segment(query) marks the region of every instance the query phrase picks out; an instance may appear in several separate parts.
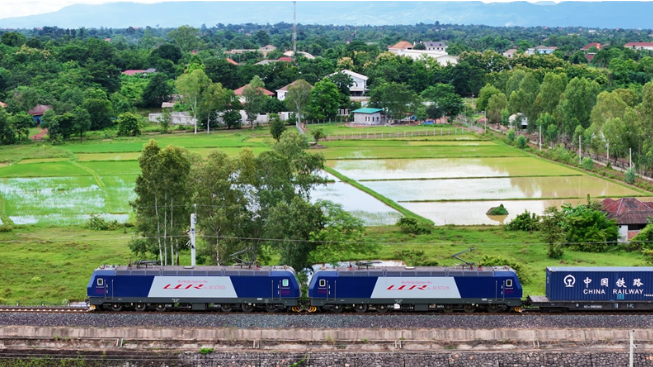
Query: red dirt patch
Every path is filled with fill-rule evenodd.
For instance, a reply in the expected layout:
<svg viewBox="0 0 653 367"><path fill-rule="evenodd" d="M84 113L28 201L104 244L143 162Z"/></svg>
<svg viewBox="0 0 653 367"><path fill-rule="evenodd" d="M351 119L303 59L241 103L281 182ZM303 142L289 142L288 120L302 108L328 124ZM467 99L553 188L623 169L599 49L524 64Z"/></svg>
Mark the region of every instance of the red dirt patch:
<svg viewBox="0 0 653 367"><path fill-rule="evenodd" d="M37 134L30 137L30 139L35 140L43 140L43 139L47 134L48 133L48 129L46 128L44 128Z"/></svg>

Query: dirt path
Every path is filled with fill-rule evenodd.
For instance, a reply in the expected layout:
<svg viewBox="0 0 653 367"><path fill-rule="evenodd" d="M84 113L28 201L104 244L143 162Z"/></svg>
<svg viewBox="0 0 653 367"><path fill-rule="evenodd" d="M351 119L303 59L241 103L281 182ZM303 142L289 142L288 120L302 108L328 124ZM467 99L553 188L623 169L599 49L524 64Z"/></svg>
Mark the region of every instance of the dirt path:
<svg viewBox="0 0 653 367"><path fill-rule="evenodd" d="M43 140L43 139L47 134L48 133L48 129L46 128L44 128L37 134L30 137L30 139L35 140Z"/></svg>

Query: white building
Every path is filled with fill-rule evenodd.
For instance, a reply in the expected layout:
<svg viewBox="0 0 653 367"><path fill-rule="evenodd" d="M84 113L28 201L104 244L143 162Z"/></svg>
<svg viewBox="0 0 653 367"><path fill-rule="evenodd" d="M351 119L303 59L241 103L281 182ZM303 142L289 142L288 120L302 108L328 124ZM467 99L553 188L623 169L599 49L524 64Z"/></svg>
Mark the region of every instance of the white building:
<svg viewBox="0 0 653 367"><path fill-rule="evenodd" d="M192 117L189 112L171 112L171 119L172 117L171 125L196 125L196 118ZM162 118L163 113L152 113L148 115L148 120L151 122L157 122L158 124L160 118Z"/></svg>
<svg viewBox="0 0 653 367"><path fill-rule="evenodd" d="M352 96L362 96L367 90L367 83L368 77L364 75L348 70L342 70L332 74L330 76L338 73L342 73L348 75L352 78L353 82L349 89Z"/></svg>
<svg viewBox="0 0 653 367"><path fill-rule="evenodd" d="M385 118L383 114L383 110L376 108L363 108L352 111L354 118L353 124L362 125L380 125L385 124Z"/></svg>
<svg viewBox="0 0 653 367"><path fill-rule="evenodd" d="M289 88L297 82L297 80L293 82L277 90L276 89L277 95L277 97L280 101L284 101L286 98L288 91Z"/></svg>
<svg viewBox="0 0 653 367"><path fill-rule="evenodd" d="M649 42L629 42L624 45L624 48L630 48L634 50L642 50L640 49L649 50L653 50L653 43Z"/></svg>
<svg viewBox="0 0 653 367"><path fill-rule="evenodd" d="M417 60L425 58L432 58L437 60L440 65L445 66L448 64L456 65L458 61L457 57L449 55L445 52L439 51L413 50L406 49L397 53L398 56L410 57L414 60Z"/></svg>

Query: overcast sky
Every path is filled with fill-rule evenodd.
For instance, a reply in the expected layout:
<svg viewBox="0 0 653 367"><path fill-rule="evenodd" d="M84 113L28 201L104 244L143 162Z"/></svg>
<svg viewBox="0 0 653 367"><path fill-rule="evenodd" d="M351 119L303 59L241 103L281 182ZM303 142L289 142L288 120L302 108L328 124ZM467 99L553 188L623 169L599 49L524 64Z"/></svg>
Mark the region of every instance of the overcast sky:
<svg viewBox="0 0 653 367"><path fill-rule="evenodd" d="M104 0L0 0L0 19L14 17L32 15L46 13L56 11L66 6L79 3L98 4L113 2L118 1ZM214 0L132 0L132 2L147 3L156 3L166 1L216 1ZM513 0L481 0L484 2L505 2ZM465 0L448 0L451 1L467 1ZM593 1L591 0L580 0L583 1ZM303 2L308 0L299 0ZM268 1L266 0L257 0L260 1Z"/></svg>

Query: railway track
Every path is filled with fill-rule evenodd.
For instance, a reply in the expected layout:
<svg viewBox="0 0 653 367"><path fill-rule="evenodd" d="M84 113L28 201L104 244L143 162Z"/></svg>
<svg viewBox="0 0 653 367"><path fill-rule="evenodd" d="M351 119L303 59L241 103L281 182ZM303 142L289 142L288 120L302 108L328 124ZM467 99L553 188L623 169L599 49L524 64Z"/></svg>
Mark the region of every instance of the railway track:
<svg viewBox="0 0 653 367"><path fill-rule="evenodd" d="M79 307L59 307L37 306L0 306L0 313L85 313L89 312L89 308Z"/></svg>
<svg viewBox="0 0 653 367"><path fill-rule="evenodd" d="M586 316L593 315L609 316L624 315L644 315L653 316L652 312L638 311L640 312L626 311L617 312L613 311L572 311L560 313L542 312L538 309L532 308L522 309L522 312L503 312L499 313L477 312L473 313L457 312L452 313L432 312L390 312L386 314L382 314L372 311L364 313L350 312L335 313L327 312L318 312L314 313L304 312L280 312L272 313L264 311L256 312L233 312L225 314L236 316L257 315L291 315L301 317L309 317L312 315L331 315L336 316L340 315L375 316L408 315L422 315L439 316L464 315L472 317L477 316L535 316L568 315ZM59 307L37 306L0 306L0 313L73 313L80 314L87 313L107 315L136 314L159 314L164 315L168 314L183 315L224 314L219 311L213 311L195 312L183 310L169 310L165 312L158 312L154 310L149 310L144 312L128 311L120 311L122 312L92 310L82 307Z"/></svg>

